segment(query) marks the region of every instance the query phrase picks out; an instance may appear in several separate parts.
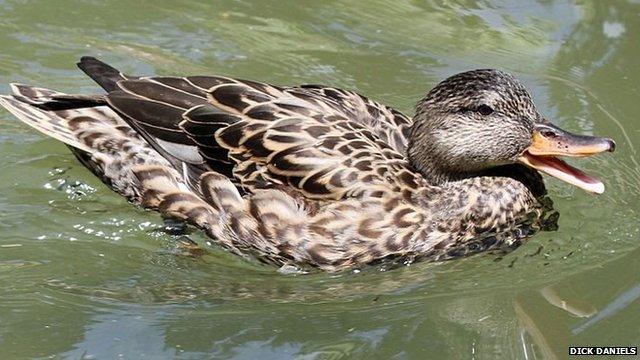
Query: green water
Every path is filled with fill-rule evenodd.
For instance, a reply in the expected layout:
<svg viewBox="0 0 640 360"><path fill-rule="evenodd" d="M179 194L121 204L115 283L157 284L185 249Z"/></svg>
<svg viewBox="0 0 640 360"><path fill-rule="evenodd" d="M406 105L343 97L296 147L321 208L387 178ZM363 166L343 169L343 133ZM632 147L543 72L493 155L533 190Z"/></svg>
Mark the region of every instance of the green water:
<svg viewBox="0 0 640 360"><path fill-rule="evenodd" d="M132 74L221 74L282 84L321 83L353 89L411 114L414 102L439 80L455 72L482 67L497 67L516 74L529 88L542 112L556 123L572 131L613 137L619 146L616 153L579 161L580 167L602 178L608 188L604 195L592 196L555 180L547 181L560 216L558 232L540 234L506 257L488 254L440 264L421 263L387 272L379 269L334 274L284 275L271 268L214 249L199 259L179 254L176 238L164 232L158 215L135 208L111 192L78 163L64 146L35 132L2 110L0 119L0 359L46 358L63 359L198 359L202 358L275 359L391 358L400 359L529 359L566 358L569 345L640 345L640 257L638 148L640 144L640 4L636 1L519 1L466 1L445 6L414 0L386 1L217 1L205 4L197 1L15 1L0 1L0 92L7 93L9 81L39 84L72 93L96 91L96 87L72 65L81 55L95 55ZM187 236L198 241L206 240L194 231Z"/></svg>

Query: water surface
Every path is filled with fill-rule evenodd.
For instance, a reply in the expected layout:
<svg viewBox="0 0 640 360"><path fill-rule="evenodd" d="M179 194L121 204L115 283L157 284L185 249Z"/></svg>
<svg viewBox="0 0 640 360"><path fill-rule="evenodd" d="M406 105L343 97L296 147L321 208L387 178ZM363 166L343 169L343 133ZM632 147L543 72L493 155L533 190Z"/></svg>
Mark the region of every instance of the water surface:
<svg viewBox="0 0 640 360"><path fill-rule="evenodd" d="M580 167L602 178L607 186L605 195L593 196L552 179L547 182L560 214L559 231L540 234L507 256L487 254L440 264L421 263L395 270L373 269L335 274L281 275L273 268L240 259L214 247L206 256L194 258L178 254L176 237L166 233L158 215L135 208L111 192L78 163L62 144L40 135L1 110L0 121L0 358L109 359L117 358L180 359L212 358L265 359L397 358L526 359L566 358L568 345L640 345L640 242L639 218L640 74L640 4L636 1L519 1L463 1L443 7L428 1L213 1L21 1L0 1L0 91L5 94L11 81L42 85L68 92L96 92L96 86L72 65L81 55L96 55L131 74L220 74L281 84L320 83L356 90L408 113L429 88L448 75L473 68L494 67L512 72L526 83L541 111L556 124L575 132L613 137L619 145L615 154L580 161ZM198 241L206 241L197 231L187 235Z"/></svg>

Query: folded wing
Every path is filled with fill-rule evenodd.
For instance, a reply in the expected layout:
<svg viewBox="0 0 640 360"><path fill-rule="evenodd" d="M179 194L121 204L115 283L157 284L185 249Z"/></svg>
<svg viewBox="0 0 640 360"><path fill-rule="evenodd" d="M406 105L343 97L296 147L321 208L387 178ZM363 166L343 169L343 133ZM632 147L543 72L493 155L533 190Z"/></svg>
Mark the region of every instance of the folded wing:
<svg viewBox="0 0 640 360"><path fill-rule="evenodd" d="M382 106L354 93L338 89L309 86L285 88L266 84L222 77L201 77L155 77L117 80L116 89L107 95L108 104L115 110L177 168L189 173L192 178L208 170L214 170L228 176L246 191L254 192L258 189L286 186L312 199L335 199L375 191L376 187L401 186L419 181L408 168L403 152L406 146L405 132L411 122L395 110Z"/></svg>

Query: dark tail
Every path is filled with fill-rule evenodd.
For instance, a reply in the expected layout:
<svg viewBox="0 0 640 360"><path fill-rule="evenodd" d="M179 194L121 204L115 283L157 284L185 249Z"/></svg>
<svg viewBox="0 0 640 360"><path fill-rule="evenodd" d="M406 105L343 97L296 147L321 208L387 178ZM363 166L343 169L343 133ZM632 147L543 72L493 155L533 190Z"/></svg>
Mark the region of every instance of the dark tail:
<svg viewBox="0 0 640 360"><path fill-rule="evenodd" d="M116 69L105 63L93 57L87 56L83 56L77 64L77 66L97 83L108 92L118 89L116 83L119 81L128 79L129 78Z"/></svg>
<svg viewBox="0 0 640 360"><path fill-rule="evenodd" d="M14 94L15 98L43 110L50 111L56 111L85 108L107 105L106 96L102 94L93 95L79 94L70 95L57 93L44 96L32 90L37 88L23 86L18 89L23 92ZM118 89L117 82L133 78L128 77L109 65L95 58L86 56L81 58L77 66L109 93Z"/></svg>

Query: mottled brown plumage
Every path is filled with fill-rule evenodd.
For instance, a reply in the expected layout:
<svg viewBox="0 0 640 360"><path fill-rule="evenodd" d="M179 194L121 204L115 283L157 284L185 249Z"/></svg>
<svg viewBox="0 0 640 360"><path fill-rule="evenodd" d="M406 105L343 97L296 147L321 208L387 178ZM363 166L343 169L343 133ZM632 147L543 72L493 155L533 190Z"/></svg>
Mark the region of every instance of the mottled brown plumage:
<svg viewBox="0 0 640 360"><path fill-rule="evenodd" d="M106 183L133 202L197 226L223 246L236 254L250 255L274 264L310 265L330 271L390 258L412 261L418 259L446 259L515 243L538 227L544 208L539 200L545 193L540 174L516 161L531 144L535 123L544 123L523 86L512 77L498 70L478 70L456 75L435 86L419 104L413 120L395 110L348 90L312 85L284 87L217 76L169 77L129 77L95 59L84 57L78 65L108 92L104 95L67 95L49 90L14 84L14 95L0 97L0 103L22 121L70 146L78 158Z"/></svg>

